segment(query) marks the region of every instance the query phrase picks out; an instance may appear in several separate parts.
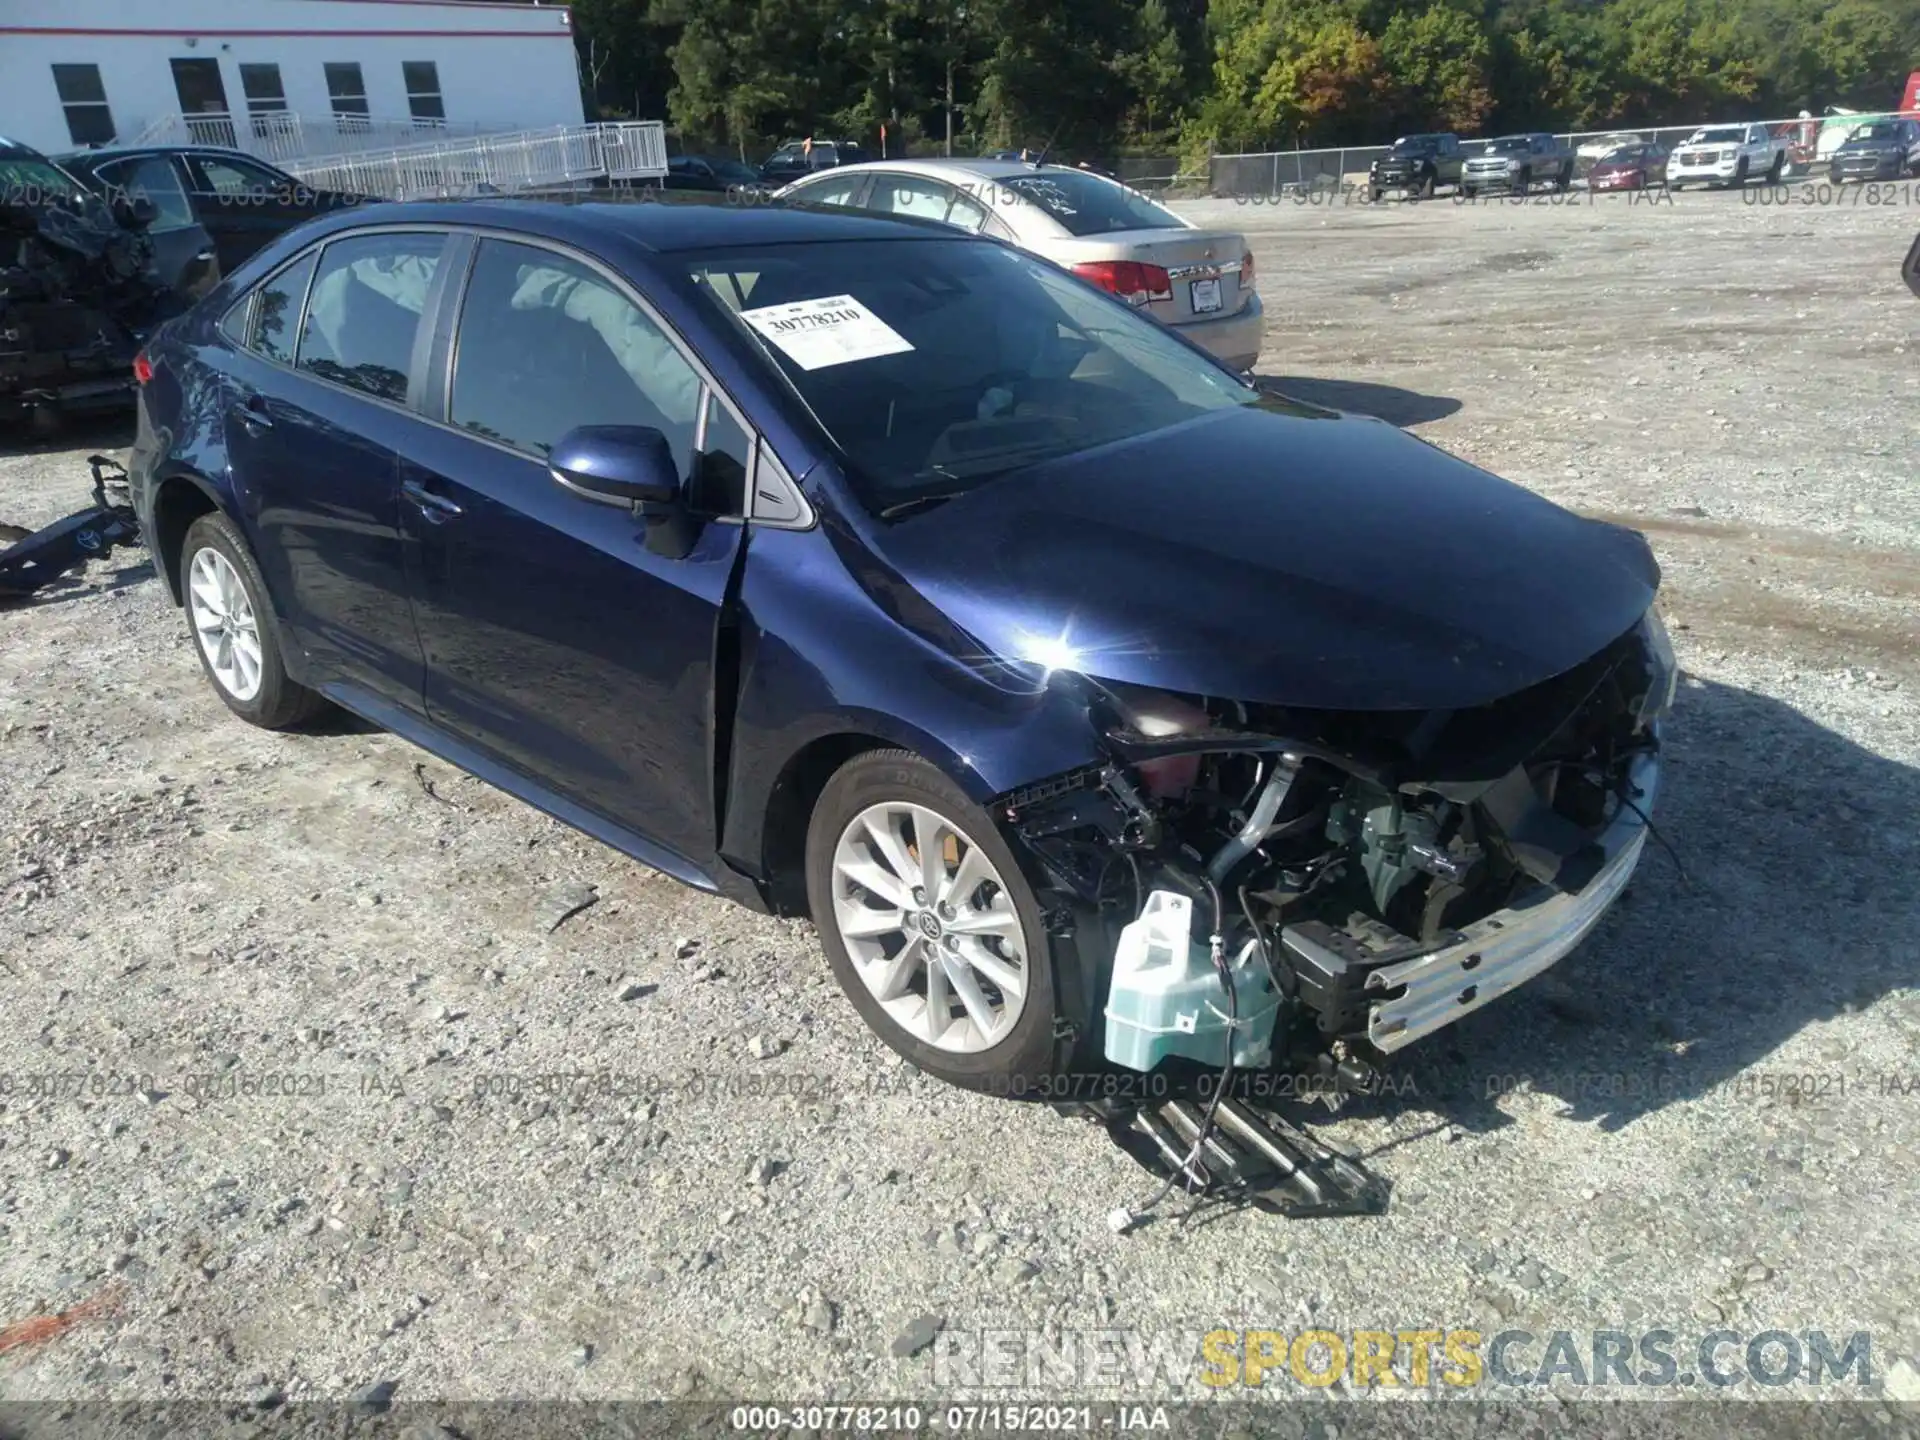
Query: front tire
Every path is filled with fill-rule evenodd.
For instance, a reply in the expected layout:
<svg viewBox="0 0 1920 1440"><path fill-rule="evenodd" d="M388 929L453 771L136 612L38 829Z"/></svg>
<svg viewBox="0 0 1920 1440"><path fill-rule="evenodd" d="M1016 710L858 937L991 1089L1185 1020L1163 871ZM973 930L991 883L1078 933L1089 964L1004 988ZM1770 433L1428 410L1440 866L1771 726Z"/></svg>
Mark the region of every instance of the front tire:
<svg viewBox="0 0 1920 1440"><path fill-rule="evenodd" d="M939 769L908 751L881 749L848 760L827 782L812 814L805 851L809 907L836 980L862 1017L886 1044L921 1069L958 1087L1010 1095L1030 1094L1055 1067L1053 962L1040 907L1014 853L992 817L973 803Z"/></svg>
<svg viewBox="0 0 1920 1440"><path fill-rule="evenodd" d="M286 670L281 636L264 581L242 535L225 515L215 511L200 517L188 528L180 554L180 570L183 604L203 670L218 696L236 716L264 729L280 730L307 720L326 706L322 697L296 683Z"/></svg>

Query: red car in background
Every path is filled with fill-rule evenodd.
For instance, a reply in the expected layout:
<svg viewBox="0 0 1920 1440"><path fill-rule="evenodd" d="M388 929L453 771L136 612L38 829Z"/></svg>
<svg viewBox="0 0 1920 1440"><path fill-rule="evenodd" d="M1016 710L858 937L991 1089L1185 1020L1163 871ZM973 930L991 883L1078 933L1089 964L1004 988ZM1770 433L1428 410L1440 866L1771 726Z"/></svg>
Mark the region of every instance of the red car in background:
<svg viewBox="0 0 1920 1440"><path fill-rule="evenodd" d="M1667 153L1664 147L1653 142L1622 146L1608 153L1595 163L1587 176L1590 189L1594 191L1638 190L1666 184Z"/></svg>

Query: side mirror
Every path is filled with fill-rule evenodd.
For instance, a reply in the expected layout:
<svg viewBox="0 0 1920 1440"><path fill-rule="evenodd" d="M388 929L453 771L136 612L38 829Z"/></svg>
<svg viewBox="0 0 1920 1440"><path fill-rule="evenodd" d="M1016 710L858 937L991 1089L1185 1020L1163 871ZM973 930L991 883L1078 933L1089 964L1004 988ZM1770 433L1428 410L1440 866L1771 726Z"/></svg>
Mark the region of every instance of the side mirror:
<svg viewBox="0 0 1920 1440"><path fill-rule="evenodd" d="M649 426L580 426L562 436L549 455L550 472L559 484L587 498L628 507L646 522L645 548L666 559L680 559L689 554L702 527L685 502L678 468L665 435Z"/></svg>
<svg viewBox="0 0 1920 1440"><path fill-rule="evenodd" d="M679 472L666 437L656 429L638 426L598 425L577 427L563 435L550 452L549 467L554 479L562 486L591 499L618 505L645 506L669 505L679 499L681 490Z"/></svg>

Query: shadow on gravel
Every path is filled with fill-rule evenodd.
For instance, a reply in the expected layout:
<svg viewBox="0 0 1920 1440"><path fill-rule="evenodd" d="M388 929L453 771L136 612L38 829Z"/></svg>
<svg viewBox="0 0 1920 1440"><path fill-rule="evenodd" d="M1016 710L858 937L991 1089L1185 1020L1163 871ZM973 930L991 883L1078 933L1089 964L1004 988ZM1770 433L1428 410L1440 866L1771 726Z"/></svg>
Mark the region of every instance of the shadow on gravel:
<svg viewBox="0 0 1920 1440"><path fill-rule="evenodd" d="M1428 395L1385 384L1309 377L1260 375L1263 384L1284 395L1321 407L1375 416L1403 428L1440 420L1461 410L1462 402L1456 398Z"/></svg>
<svg viewBox="0 0 1920 1440"><path fill-rule="evenodd" d="M1520 1084L1565 1103L1564 1118L1616 1130L1667 1105L1731 1086L1732 1097L1755 1104L1828 1104L1873 1089L1881 1081L1836 1046L1814 1061L1769 1062L1768 1057L1811 1024L1871 1005L1920 982L1920 891L1912 867L1912 818L1920 813L1920 770L1873 754L1777 700L1752 692L1688 678L1679 693L1668 733L1667 772L1653 818L1692 877L1688 886L1663 847L1651 843L1628 893L1579 950L1535 981L1408 1054L1391 1073L1404 1088L1362 1102L1377 1114L1428 1106L1470 1131L1512 1124L1494 1098ZM1908 1000L1902 1024L1920 1036L1920 1003Z"/></svg>

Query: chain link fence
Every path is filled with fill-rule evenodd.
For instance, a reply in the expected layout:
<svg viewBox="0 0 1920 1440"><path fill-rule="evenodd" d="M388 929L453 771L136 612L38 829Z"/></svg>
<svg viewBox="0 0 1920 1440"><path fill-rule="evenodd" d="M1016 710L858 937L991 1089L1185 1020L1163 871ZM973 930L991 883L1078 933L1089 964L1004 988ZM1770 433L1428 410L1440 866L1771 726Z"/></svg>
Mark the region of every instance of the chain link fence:
<svg viewBox="0 0 1920 1440"><path fill-rule="evenodd" d="M1218 197L1271 196L1365 184L1371 161L1385 154L1389 146L1377 145L1213 155L1206 178L1207 193ZM1886 116L1859 114L1749 122L1724 122L1728 125L1765 124L1776 137L1787 140L1789 173L1802 173L1826 161L1855 127ZM1700 130L1723 122L1703 122L1699 124L1562 132L1557 137L1572 144L1578 156L1576 174L1582 176L1606 150L1629 143L1652 142L1670 150ZM1488 140L1462 140L1462 149L1468 156L1482 152Z"/></svg>

